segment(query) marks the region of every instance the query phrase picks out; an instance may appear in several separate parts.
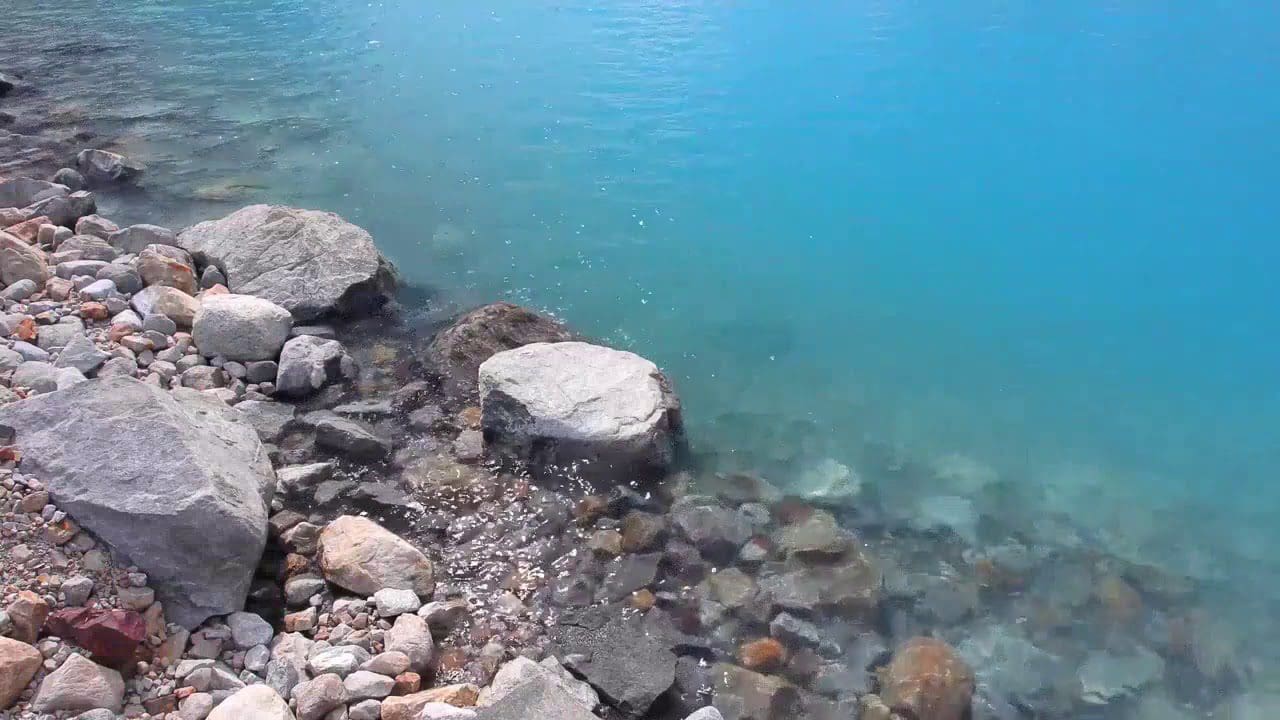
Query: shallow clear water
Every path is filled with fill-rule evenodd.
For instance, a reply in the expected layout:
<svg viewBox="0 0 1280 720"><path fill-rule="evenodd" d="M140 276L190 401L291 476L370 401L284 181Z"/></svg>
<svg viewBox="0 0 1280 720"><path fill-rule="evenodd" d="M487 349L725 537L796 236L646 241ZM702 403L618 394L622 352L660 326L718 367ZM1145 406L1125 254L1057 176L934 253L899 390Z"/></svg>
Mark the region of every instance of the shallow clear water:
<svg viewBox="0 0 1280 720"><path fill-rule="evenodd" d="M696 448L718 464L763 469L784 485L831 457L855 469L886 445L913 459L964 456L996 470L1005 484L941 473L936 486L903 489L902 513L928 495L966 495L985 509L1014 507L1029 528L1060 512L1111 551L1233 585L1237 599L1271 603L1280 588L1277 469L1280 465L1280 283L1275 280L1280 177L1280 6L1252 1L1175 9L1147 1L775 4L702 1L528 2L65 2L52 5L19 0L3 11L11 25L0 58L125 140L124 147L151 164L146 197L107 198L106 209L121 218L185 223L262 199L332 209L367 227L409 280L437 291L436 313L504 296L553 311L583 330L651 357L669 370L684 398Z"/></svg>

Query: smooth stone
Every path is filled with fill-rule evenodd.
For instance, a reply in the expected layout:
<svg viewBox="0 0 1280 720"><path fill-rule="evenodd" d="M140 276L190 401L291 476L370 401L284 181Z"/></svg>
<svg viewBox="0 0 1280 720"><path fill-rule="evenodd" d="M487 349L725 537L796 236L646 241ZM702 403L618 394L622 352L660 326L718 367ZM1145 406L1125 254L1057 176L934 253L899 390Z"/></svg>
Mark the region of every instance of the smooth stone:
<svg viewBox="0 0 1280 720"><path fill-rule="evenodd" d="M208 716L209 720L296 720L285 699L272 688L264 684L253 684L240 689L217 705Z"/></svg>
<svg viewBox="0 0 1280 720"><path fill-rule="evenodd" d="M275 360L289 336L293 320L288 310L267 300L246 295L225 294L211 296L205 299L194 320L193 337L195 343L205 355L219 355L229 360L240 361L254 361Z"/></svg>
<svg viewBox="0 0 1280 720"><path fill-rule="evenodd" d="M146 224L140 224L124 228L110 234L107 239L110 244L121 252L127 254L139 254L150 245L163 245L178 246L177 238L173 231L159 226Z"/></svg>
<svg viewBox="0 0 1280 720"><path fill-rule="evenodd" d="M71 654L61 666L42 681L31 706L38 712L50 712L67 711L80 712L100 708L118 712L122 709L125 686L120 673L112 669L103 667L80 655Z"/></svg>
<svg viewBox="0 0 1280 720"><path fill-rule="evenodd" d="M560 342L574 339L572 333L558 321L512 303L500 302L475 309L457 319L452 325L436 334L425 352L427 364L438 379L447 396L468 399L478 399L478 375L481 364L497 353L539 342Z"/></svg>
<svg viewBox="0 0 1280 720"><path fill-rule="evenodd" d="M321 534L321 566L326 578L331 582L353 592L367 596L387 587L413 590L420 597L431 595L435 587L432 564L421 552L399 537L366 518L348 515L337 518L327 526Z"/></svg>

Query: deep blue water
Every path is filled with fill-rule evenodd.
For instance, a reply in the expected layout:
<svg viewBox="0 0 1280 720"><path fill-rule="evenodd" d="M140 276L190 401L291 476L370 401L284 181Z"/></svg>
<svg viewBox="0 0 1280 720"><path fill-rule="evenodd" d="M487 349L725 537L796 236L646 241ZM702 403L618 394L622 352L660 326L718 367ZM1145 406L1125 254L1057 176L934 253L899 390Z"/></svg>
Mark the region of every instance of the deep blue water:
<svg viewBox="0 0 1280 720"><path fill-rule="evenodd" d="M651 357L669 370L685 400L696 447L724 464L765 468L782 484L828 456L857 469L870 439L923 459L960 454L995 469L1018 488L1029 525L1048 512L1064 512L1119 552L1279 597L1280 379L1280 4L1257 2L1174 4L1142 0L787 3L698 0L386 2L71 2L52 9L18 0L18 19L62 16L61 40L126 45L139 62L114 68L67 49L30 66L35 75L79 74L65 91L130 134L137 153L152 164L151 192L170 207L174 224L268 198L336 210L370 229L407 278L442 292L442 312L505 295L554 312L580 328ZM22 32L9 46L35 53L49 38ZM925 494L972 494L975 487L941 480ZM154 212L122 205L117 214L154 218ZM98 18L72 28L65 17Z"/></svg>

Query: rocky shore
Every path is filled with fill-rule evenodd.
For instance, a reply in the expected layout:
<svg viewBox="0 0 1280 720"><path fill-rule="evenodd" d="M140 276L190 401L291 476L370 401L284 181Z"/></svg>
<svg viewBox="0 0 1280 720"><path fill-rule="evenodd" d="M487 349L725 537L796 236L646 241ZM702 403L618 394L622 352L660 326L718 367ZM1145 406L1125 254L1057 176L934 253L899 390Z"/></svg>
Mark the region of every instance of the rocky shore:
<svg viewBox="0 0 1280 720"><path fill-rule="evenodd" d="M594 343L552 318L506 302L475 309L421 341L395 300L395 273L367 232L331 213L259 204L179 231L153 225L121 226L96 214L96 194L132 184L147 170L125 157L87 147L45 180L16 176L0 186L0 718L361 720L650 718L664 720L1137 718L1275 718L1280 697L1255 688L1258 673L1217 619L1206 615L1196 584L1077 545L1047 540L975 512L964 497L934 495L906 509L893 504L890 489L989 472L970 462L921 464L895 457L856 471L832 461L797 491L749 474L705 473L685 462L683 410L671 381L643 357Z"/></svg>

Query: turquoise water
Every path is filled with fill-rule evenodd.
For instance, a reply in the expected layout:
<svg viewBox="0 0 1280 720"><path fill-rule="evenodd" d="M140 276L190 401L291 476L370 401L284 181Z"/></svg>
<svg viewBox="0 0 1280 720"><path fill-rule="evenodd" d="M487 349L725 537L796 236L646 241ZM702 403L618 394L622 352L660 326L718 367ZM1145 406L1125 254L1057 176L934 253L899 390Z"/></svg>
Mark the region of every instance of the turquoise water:
<svg viewBox="0 0 1280 720"><path fill-rule="evenodd" d="M857 470L874 447L924 459L963 456L995 470L1026 524L1062 512L1112 551L1236 586L1242 597L1268 603L1277 598L1280 441L1280 242L1280 5L1258 2L1171 5L1153 2L771 3L684 0L538 3L490 0L462 2L67 2L55 8L20 0L9 11L18 29L0 55L126 138L125 146L152 165L147 198L106 199L116 216L154 219L157 205L173 224L223 213L252 200L278 200L335 210L370 229L409 280L439 292L435 314L504 296L552 311L588 332L649 356L669 370L686 402L694 445L711 463L764 469L784 485L830 457ZM990 491L943 477L920 493L990 498Z"/></svg>

